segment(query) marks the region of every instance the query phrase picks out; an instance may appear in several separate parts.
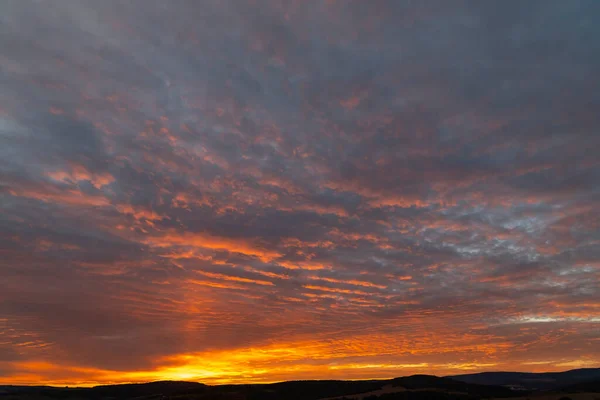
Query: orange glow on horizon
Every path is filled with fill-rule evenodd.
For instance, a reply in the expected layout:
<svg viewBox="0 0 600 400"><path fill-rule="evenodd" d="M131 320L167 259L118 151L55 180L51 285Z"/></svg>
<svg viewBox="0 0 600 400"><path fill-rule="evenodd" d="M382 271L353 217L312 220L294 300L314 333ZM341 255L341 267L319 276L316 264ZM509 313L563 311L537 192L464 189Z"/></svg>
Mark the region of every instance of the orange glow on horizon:
<svg viewBox="0 0 600 400"><path fill-rule="evenodd" d="M477 2L368 1L322 2L268 0L232 2L54 1L51 12L22 0L0 8L0 30L7 43L0 57L0 384L90 385L161 380L192 380L210 384L264 382L304 379L373 379L415 374L449 375L469 371L553 371L600 366L600 156L599 80L600 58L591 51L600 45L600 25L591 23L600 2L577 2Z"/></svg>
<svg viewBox="0 0 600 400"><path fill-rule="evenodd" d="M354 346L369 345L361 342L342 343L298 342L284 346L276 345L261 347L172 355L155 360L156 368L147 370L131 371L108 370L40 361L18 362L11 366L20 372L0 378L0 384L71 386L87 387L105 384L133 383L166 380L177 380L194 381L213 385L226 384L271 383L289 380L341 379L345 380L384 379L415 374L430 374L439 376L477 371L506 370L538 372L559 371L569 368L595 367L599 364L593 359L575 360L564 359L556 360L524 361L506 363L490 361L456 362L435 362L393 361L388 357L379 357L382 361L376 362L367 357L356 357ZM430 349L424 352L432 352L436 344L430 344ZM376 347L371 355L378 356Z"/></svg>

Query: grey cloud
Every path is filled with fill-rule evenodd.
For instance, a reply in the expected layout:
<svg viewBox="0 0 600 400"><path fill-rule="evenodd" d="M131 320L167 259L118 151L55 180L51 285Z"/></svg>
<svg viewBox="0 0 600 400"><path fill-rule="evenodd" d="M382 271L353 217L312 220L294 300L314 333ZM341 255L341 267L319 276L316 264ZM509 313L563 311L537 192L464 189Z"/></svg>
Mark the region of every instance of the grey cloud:
<svg viewBox="0 0 600 400"><path fill-rule="evenodd" d="M102 369L153 369L163 356L226 348L232 349L312 338L353 341L360 327L399 338L389 346L399 352L407 342L435 358L417 335L424 326L455 340L476 325L474 341L500 343L498 357L511 362L510 350L523 346L532 359L548 355L535 339L507 322L527 314L590 313L598 295L598 204L598 84L594 73L600 65L595 18L600 10L597 2L392 1L311 3L258 1L254 6L237 2L97 2L90 1L50 4L11 0L0 6L0 149L0 224L2 311L20 331L52 345L40 353ZM576 353L590 352L594 326L584 333L566 334L551 344L574 352L578 337L587 341ZM536 334L559 335L562 323L534 326ZM13 362L10 349L0 352L0 361Z"/></svg>

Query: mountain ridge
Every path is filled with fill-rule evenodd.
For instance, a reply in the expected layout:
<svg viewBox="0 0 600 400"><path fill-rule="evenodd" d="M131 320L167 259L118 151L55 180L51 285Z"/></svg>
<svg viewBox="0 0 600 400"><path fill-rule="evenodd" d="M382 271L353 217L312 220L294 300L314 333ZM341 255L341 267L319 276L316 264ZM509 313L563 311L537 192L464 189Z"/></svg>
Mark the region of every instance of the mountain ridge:
<svg viewBox="0 0 600 400"><path fill-rule="evenodd" d="M534 373L501 371L459 375L441 377L421 374L394 378L390 379L349 381L341 380L306 380L288 381L266 384L210 385L198 382L180 381L158 381L143 383L100 385L89 388L66 388L47 386L0 386L0 395L1 399L20 400L44 400L49 399L88 400L123 400L127 399L148 400L158 399L197 400L322 400L326 399L385 400L468 400L513 398L527 396L550 390L562 393L600 392L600 368L587 368L558 372ZM506 382L504 385L480 383L484 382Z"/></svg>
<svg viewBox="0 0 600 400"><path fill-rule="evenodd" d="M515 389L538 390L555 390L564 387L596 379L600 379L600 368L582 368L558 372L539 372L541 373L527 372L497 371L483 372L469 374L451 375L447 377L467 383L472 383L488 385L511 386Z"/></svg>

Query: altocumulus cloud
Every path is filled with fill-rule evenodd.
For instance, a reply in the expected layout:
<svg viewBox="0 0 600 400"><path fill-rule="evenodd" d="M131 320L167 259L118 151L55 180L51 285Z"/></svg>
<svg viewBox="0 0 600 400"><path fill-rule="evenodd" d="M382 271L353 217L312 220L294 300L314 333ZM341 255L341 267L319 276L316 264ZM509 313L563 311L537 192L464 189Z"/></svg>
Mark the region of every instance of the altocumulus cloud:
<svg viewBox="0 0 600 400"><path fill-rule="evenodd" d="M600 39L598 1L252 1L50 1L6 0L0 6L0 367L1 383L89 383L160 379L196 379L211 382L266 381L295 378L368 378L420 372L442 373L476 369L549 369L599 365L600 324L600 117Z"/></svg>

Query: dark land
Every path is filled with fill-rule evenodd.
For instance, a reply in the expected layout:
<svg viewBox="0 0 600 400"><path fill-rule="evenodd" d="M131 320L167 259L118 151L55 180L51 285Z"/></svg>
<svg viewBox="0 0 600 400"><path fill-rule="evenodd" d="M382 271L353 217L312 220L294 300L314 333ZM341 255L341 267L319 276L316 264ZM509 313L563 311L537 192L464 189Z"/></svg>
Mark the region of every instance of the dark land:
<svg viewBox="0 0 600 400"><path fill-rule="evenodd" d="M574 370L556 373L491 372L443 377L427 375L416 375L385 380L343 381L326 380L320 381L293 381L270 384L224 385L211 386L200 383L171 381L131 384L99 386L91 388L63 388L44 386L0 386L0 399L46 400L53 399L65 399L120 400L124 399L153 400L175 399L180 400L341 400L468 400L491 399L538 400L600 400L600 368Z"/></svg>

